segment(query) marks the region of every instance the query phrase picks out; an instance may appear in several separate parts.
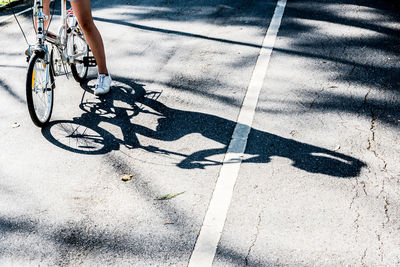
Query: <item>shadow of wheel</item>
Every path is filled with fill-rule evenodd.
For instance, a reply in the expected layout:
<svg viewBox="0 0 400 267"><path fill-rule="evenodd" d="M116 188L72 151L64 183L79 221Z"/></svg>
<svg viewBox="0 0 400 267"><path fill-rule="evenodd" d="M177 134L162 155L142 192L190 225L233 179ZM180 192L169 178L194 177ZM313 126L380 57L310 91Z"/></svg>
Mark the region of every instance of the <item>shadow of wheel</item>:
<svg viewBox="0 0 400 267"><path fill-rule="evenodd" d="M42 129L43 136L51 143L61 148L75 153L86 154L106 154L114 149L118 149L119 145L115 140L114 136L107 131L97 126L91 126L83 125L75 121L63 120L49 122L48 126Z"/></svg>
<svg viewBox="0 0 400 267"><path fill-rule="evenodd" d="M42 135L50 142L56 146L68 151L81 154L104 154L114 150L118 150L121 145L132 145L125 140L120 140L108 131L103 128L98 126L105 122L118 126L122 130L132 128L131 118L144 111L137 106L136 102L146 96L157 99L161 92L152 92L146 93L142 84L136 83L130 79L114 75L113 78L113 88L107 96L100 98L93 97L92 92L92 87L87 84L94 79L87 80L85 84L80 84L85 91L83 94L79 107L84 112L78 117L76 117L71 120L59 120L51 121L48 126L42 129ZM121 120L121 115L125 115L125 120ZM116 110L123 112L117 114Z"/></svg>

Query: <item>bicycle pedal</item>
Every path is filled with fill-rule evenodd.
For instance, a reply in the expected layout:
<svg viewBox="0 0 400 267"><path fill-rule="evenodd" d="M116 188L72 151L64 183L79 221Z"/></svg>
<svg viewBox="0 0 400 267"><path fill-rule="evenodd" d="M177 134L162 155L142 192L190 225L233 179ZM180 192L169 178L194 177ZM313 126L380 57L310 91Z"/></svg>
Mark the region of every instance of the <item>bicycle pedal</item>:
<svg viewBox="0 0 400 267"><path fill-rule="evenodd" d="M97 66L97 63L94 57L92 56L88 56L90 57L83 57L83 62L85 67L93 67Z"/></svg>

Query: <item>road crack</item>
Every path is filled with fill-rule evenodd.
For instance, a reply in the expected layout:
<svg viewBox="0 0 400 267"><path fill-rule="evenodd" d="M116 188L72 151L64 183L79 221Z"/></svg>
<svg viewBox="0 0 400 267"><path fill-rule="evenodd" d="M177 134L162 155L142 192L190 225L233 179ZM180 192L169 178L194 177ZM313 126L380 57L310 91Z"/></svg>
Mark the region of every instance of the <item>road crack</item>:
<svg viewBox="0 0 400 267"><path fill-rule="evenodd" d="M355 194L352 199L349 206L349 209L352 210L357 198L361 197L360 196L360 192L363 192L365 196L369 196L368 195L366 188L366 185L364 181L361 181L361 183L357 177L356 179L356 184L353 185L353 190L355 190ZM356 217L353 221L356 233L355 234L355 241L358 242L358 238L360 225L359 221L361 216L360 212L356 209L355 211L356 213Z"/></svg>
<svg viewBox="0 0 400 267"><path fill-rule="evenodd" d="M364 97L364 101L363 102L358 109L358 112L364 107L368 104L367 103L368 97L371 92L372 89L370 88Z"/></svg>
<svg viewBox="0 0 400 267"><path fill-rule="evenodd" d="M376 135L376 126L378 118L377 117L373 111L372 109L371 111L371 120L370 129L371 135L372 136L368 137L368 145L367 150L373 153L375 157L381 161L383 165L382 171L387 172L387 163L383 156L382 156L377 152Z"/></svg>
<svg viewBox="0 0 400 267"><path fill-rule="evenodd" d="M383 247L384 247L383 236L385 229L387 225L390 221L389 210L389 206L390 204L385 193L385 180L382 180L382 187L380 192L378 196L376 197L378 198L383 194L382 198L384 202L383 207L384 214L384 218L382 222L382 228L380 232L376 232L376 234L379 246L378 247L379 254L381 262L385 261L384 260L384 256Z"/></svg>
<svg viewBox="0 0 400 267"><path fill-rule="evenodd" d="M368 137L368 145L367 150L373 152L375 155L376 157L376 152L373 148L373 147L375 144L375 138L376 134L375 132L376 122L376 118L372 110L371 111L371 116L372 116L370 128L371 135L372 136Z"/></svg>
<svg viewBox="0 0 400 267"><path fill-rule="evenodd" d="M358 231L360 226L359 227L359 223L360 213L357 213L357 216L355 220L353 221L355 225L356 230L356 234L355 238L357 242Z"/></svg>
<svg viewBox="0 0 400 267"><path fill-rule="evenodd" d="M254 236L245 258L245 265L248 266L249 264L248 260L250 255L251 251L253 248L258 238L259 232L261 221L261 213L262 213L261 211L258 217L258 222L256 228L256 232Z"/></svg>
<svg viewBox="0 0 400 267"><path fill-rule="evenodd" d="M357 198L359 197L359 193L357 188L358 183L358 179L356 179L357 183L357 185L355 185L353 186L353 190L357 191L356 192L355 196L353 197L350 203L349 208L351 210L353 206L356 199Z"/></svg>
<svg viewBox="0 0 400 267"><path fill-rule="evenodd" d="M388 212L389 206L389 200L388 202L387 197L384 198L385 202L384 209L385 213L386 221L384 224L384 228L386 225L386 224L390 222L389 211Z"/></svg>
<svg viewBox="0 0 400 267"><path fill-rule="evenodd" d="M377 234L377 238L379 243L378 252L379 250L380 258L381 262L383 262L383 251L382 253L383 245L384 245L381 237L382 234Z"/></svg>
<svg viewBox="0 0 400 267"><path fill-rule="evenodd" d="M367 266L364 261L366 257L367 251L367 247L364 251L362 256L360 260L361 264L361 266Z"/></svg>
<svg viewBox="0 0 400 267"><path fill-rule="evenodd" d="M368 194L366 190L366 185L364 181L361 181L360 183L362 186L363 191L366 197L367 195L368 197Z"/></svg>
<svg viewBox="0 0 400 267"><path fill-rule="evenodd" d="M384 258L384 254L383 250L384 244L382 236L384 232L384 230L387 224L390 220L388 212L388 207L389 203L386 197L384 197L385 204L384 205L385 220L386 221L382 222L382 230L380 233L376 233L377 239L379 244L378 249L381 262L383 262Z"/></svg>

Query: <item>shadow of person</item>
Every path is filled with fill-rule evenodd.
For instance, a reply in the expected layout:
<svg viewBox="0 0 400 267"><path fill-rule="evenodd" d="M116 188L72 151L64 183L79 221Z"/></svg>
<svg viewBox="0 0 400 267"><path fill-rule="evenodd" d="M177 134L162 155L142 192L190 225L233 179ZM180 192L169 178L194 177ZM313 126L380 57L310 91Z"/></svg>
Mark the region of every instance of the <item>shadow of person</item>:
<svg viewBox="0 0 400 267"><path fill-rule="evenodd" d="M225 148L207 149L196 152L188 156L177 165L182 168L203 168L208 165L223 164L220 162L207 162L206 158L217 154L221 154L225 153L234 129L236 122L212 115L196 112L178 110L166 106L158 101L144 97L137 100L141 103L151 108L165 117L158 118L158 125L155 131L139 125L135 125L133 129L135 133L156 139L166 141L170 141L177 140L186 135L194 133L198 133L207 138L227 146ZM313 173L319 173L337 177L354 177L358 175L361 169L366 164L357 159L337 152L285 138L259 130L252 128L249 136L245 154L251 157L241 162L264 163L269 163L272 156L277 156L287 158L291 160L294 167Z"/></svg>
<svg viewBox="0 0 400 267"><path fill-rule="evenodd" d="M141 148L151 153L160 153L177 155L184 158L176 166L187 169L200 168L222 164L222 162L208 159L213 156L226 153L236 122L213 115L198 112L175 109L167 106L158 100L159 92L146 92L143 85L136 83L129 79L114 76L115 85L111 93L99 99L82 101L80 107L84 113L79 117L73 119L73 123L94 129L101 135L106 136L107 131L99 126L103 121L121 128L123 139L118 139L114 137L101 140L105 148L100 153L105 153L118 149L120 143L131 149ZM356 177L365 164L356 158L323 148L303 143L252 128L249 137L245 153L247 158L241 162L246 163L268 163L274 155L292 160L292 166L311 173L319 173L337 177ZM153 146L143 146L138 142L137 134L153 139L163 141L175 141L187 135L196 133L223 145L217 148L200 150L189 155L180 154L176 151L169 151ZM139 124L130 122L132 118L144 113L157 116L157 126L155 130ZM85 93L92 92L90 86L83 85ZM75 148L69 151L78 152Z"/></svg>

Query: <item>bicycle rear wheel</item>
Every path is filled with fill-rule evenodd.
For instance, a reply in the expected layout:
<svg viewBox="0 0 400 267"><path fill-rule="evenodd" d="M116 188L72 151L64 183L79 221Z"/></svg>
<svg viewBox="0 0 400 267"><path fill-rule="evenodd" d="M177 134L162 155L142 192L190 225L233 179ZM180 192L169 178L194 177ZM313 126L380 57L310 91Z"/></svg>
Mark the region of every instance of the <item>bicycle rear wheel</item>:
<svg viewBox="0 0 400 267"><path fill-rule="evenodd" d="M75 30L71 35L70 41L72 41L73 45L73 53L76 54L81 54L79 57L75 58L75 63L71 63L71 71L73 76L76 81L80 83L84 81L87 75L88 71L88 66L85 66L84 61L84 57L88 57L89 55L89 47L87 44L83 34L81 30L78 25Z"/></svg>
<svg viewBox="0 0 400 267"><path fill-rule="evenodd" d="M28 108L30 116L35 125L39 127L43 127L47 125L50 119L52 113L54 96L54 78L51 69L51 65L46 63L42 55L36 52L31 58L28 67L26 82L26 95Z"/></svg>

